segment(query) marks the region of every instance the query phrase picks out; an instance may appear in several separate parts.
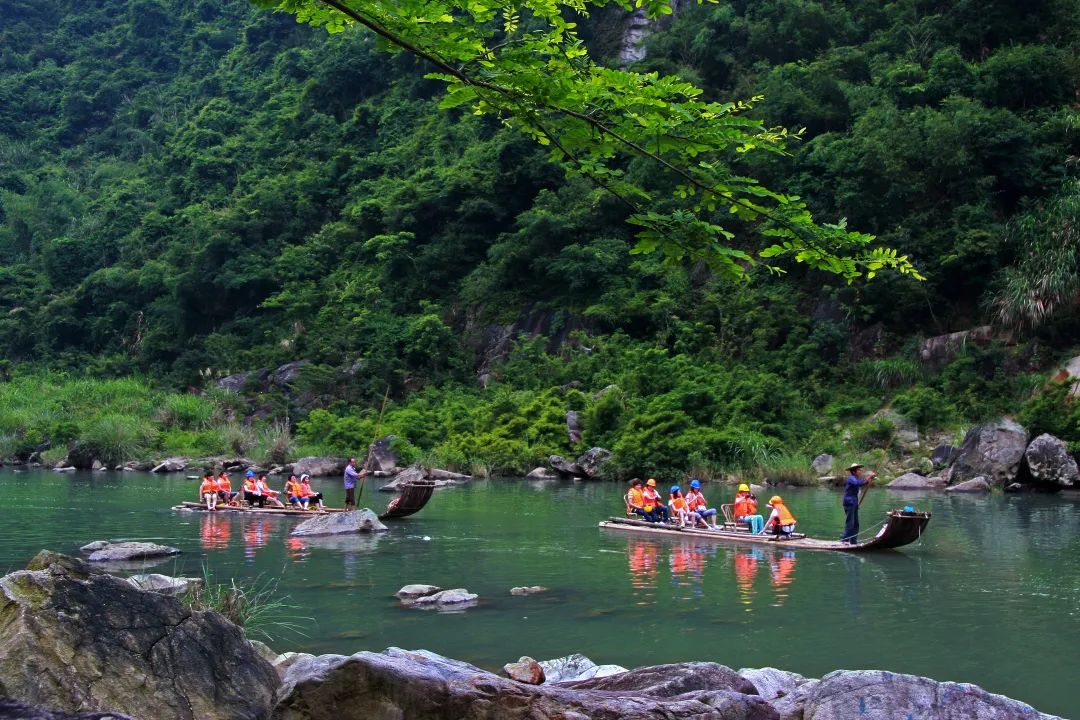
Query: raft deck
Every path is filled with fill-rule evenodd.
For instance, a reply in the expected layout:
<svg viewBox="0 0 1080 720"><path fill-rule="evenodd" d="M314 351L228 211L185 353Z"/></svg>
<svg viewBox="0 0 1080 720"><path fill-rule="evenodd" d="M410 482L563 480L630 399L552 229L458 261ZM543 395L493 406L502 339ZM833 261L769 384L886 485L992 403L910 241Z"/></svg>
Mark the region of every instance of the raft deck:
<svg viewBox="0 0 1080 720"><path fill-rule="evenodd" d="M690 537L723 542L732 542L798 549L823 550L846 552L860 552L877 551L897 548L916 542L923 534L931 516L930 512L915 512L895 510L886 513L886 520L876 535L868 540L855 544L851 544L808 537L796 534L789 539L778 539L772 535L753 535L748 530L730 529L709 530L698 528L686 528L625 518L612 517L598 525L602 529L641 534L670 537Z"/></svg>

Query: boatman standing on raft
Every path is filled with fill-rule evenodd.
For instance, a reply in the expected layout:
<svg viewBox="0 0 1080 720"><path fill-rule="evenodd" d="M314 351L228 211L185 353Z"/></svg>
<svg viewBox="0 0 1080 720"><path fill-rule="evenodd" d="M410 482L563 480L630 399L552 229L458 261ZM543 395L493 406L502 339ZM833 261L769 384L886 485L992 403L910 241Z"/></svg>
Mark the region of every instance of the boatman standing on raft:
<svg viewBox="0 0 1080 720"><path fill-rule="evenodd" d="M356 458L350 457L344 471L343 481L345 490L345 511L356 510L356 503L355 492L357 480L367 476L367 470L356 471Z"/></svg>
<svg viewBox="0 0 1080 720"><path fill-rule="evenodd" d="M844 532L840 542L858 544L859 524L858 512L860 501L860 492L873 481L876 474L871 472L867 474L863 465L858 464L853 464L847 468L849 475L845 483L843 501L846 519Z"/></svg>

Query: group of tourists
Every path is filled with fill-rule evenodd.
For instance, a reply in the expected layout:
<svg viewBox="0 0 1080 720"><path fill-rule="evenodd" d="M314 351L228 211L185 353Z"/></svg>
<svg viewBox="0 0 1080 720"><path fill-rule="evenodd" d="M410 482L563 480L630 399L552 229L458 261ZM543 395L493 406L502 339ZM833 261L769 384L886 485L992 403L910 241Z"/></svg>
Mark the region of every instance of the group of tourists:
<svg viewBox="0 0 1080 720"><path fill-rule="evenodd" d="M718 510L710 508L701 490L700 480L692 479L686 492L678 485L671 485L666 505L656 488L657 482L653 477L643 483L637 479L633 480L626 496L627 512L651 523L675 523L682 527L700 527L711 530L721 530L717 522ZM747 484L740 484L735 497L732 512L735 522L747 525L754 534L774 534L780 537L790 537L795 530L796 520L779 495L773 496L768 503L770 510L767 520L758 512L757 499Z"/></svg>
<svg viewBox="0 0 1080 720"><path fill-rule="evenodd" d="M205 503L207 510L216 510L219 504L225 506L240 504L240 492L232 490L231 482L227 473L223 471L216 477L209 471L204 474L198 490L200 501ZM282 494L270 488L266 473L249 470L245 473L242 501L249 507L265 508L268 501L272 507L285 508L286 506L278 497ZM310 483L310 475L302 474L299 479L291 473L285 487L285 496L290 506L302 510L324 510L322 494L315 492Z"/></svg>

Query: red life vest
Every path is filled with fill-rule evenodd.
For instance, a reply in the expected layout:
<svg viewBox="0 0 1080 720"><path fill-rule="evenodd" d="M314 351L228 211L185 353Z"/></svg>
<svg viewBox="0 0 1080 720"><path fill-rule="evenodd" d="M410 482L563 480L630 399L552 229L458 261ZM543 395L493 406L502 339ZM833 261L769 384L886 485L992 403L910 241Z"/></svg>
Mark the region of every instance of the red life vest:
<svg viewBox="0 0 1080 720"><path fill-rule="evenodd" d="M688 504L690 510L707 509L707 504L705 499L700 491L691 489L687 496Z"/></svg>
<svg viewBox="0 0 1080 720"><path fill-rule="evenodd" d="M627 498L629 504L631 508L644 508L644 494L642 490L637 488L630 488Z"/></svg>
<svg viewBox="0 0 1080 720"><path fill-rule="evenodd" d="M734 510L736 518L741 517L755 515L757 514L757 504L753 496L748 493L740 493L736 495Z"/></svg>
<svg viewBox="0 0 1080 720"><path fill-rule="evenodd" d="M206 480L204 479L200 485L199 492L200 496L207 494L211 494L216 492L217 488L216 483L212 480Z"/></svg>

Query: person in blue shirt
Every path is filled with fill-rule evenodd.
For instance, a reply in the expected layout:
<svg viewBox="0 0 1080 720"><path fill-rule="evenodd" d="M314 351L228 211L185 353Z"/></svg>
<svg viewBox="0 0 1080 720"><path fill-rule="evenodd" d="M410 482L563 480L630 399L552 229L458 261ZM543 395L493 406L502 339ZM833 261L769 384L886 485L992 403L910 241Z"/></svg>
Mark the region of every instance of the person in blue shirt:
<svg viewBox="0 0 1080 720"><path fill-rule="evenodd" d="M852 544L858 544L857 536L859 532L859 521L858 514L861 490L872 482L876 474L866 472L865 467L857 463L846 468L849 474L844 487L843 505L846 517L844 533L840 541Z"/></svg>

